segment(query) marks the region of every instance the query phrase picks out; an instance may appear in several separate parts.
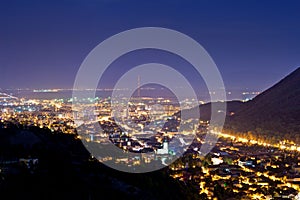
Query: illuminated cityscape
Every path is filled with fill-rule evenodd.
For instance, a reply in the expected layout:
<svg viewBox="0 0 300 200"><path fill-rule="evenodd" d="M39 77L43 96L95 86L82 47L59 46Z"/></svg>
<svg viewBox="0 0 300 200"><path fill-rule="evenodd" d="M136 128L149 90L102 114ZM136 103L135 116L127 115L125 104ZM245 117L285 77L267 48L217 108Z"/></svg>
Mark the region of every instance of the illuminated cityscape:
<svg viewBox="0 0 300 200"><path fill-rule="evenodd" d="M143 153L132 156L118 157L99 155L94 155L101 163L113 162L131 167L135 167L159 161L161 165L167 166L170 176L177 180L196 188L201 198L213 199L220 195L224 195L229 198L239 195L253 199L292 198L296 198L300 190L299 184L300 170L300 147L292 141L283 140L279 143L273 144L263 141L226 133L212 131L212 134L218 135L219 141L208 155L203 156L199 150L205 141L205 136L208 130L209 122L201 120L197 122L197 126L188 127L189 123L180 125L180 118L177 114L181 109L178 102L165 98L137 97L132 99L127 110L121 111L122 118L126 120L118 124L114 119L110 102L110 97L104 98L85 99L81 109L95 108L93 116L87 116L78 111L72 109L72 98L62 99L34 99L20 98L1 92L0 116L2 130L13 124L24 128L35 127L42 129L48 129L54 134L58 133L72 135L75 139L84 141L85 145L92 145L112 143L122 150L137 153ZM28 168L33 169L33 166L38 166L38 158L18 157L20 163L27 163ZM58 92L57 89L33 90L34 93L38 92L47 93ZM167 162L185 150L184 155L171 164ZM190 109L188 98L186 100L184 109ZM179 125L185 127L185 131L179 134ZM2 173L10 173L5 171L6 167L2 167ZM231 111L229 115L235 115Z"/></svg>
<svg viewBox="0 0 300 200"><path fill-rule="evenodd" d="M108 0L44 1L28 0L2 0L0 4L0 163L0 200L97 200L102 199L143 200L262 200L284 199L300 200L300 69L299 65L300 45L300 1L222 1L170 0L160 1L132 0L128 1Z"/></svg>

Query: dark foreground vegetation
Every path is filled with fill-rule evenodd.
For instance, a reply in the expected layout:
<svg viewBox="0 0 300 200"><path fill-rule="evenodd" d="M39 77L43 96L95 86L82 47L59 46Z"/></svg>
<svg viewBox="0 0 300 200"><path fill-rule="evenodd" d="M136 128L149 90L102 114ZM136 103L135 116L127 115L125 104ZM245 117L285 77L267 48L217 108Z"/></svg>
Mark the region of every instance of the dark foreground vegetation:
<svg viewBox="0 0 300 200"><path fill-rule="evenodd" d="M68 135L57 132L52 132L48 129L41 129L37 127L23 127L14 123L5 123L0 123L0 191L1 199L7 199L11 200L18 199L57 200L64 199L81 200L116 199L194 199L198 198L196 191L192 191L188 186L171 178L168 174L167 168L155 172L143 174L133 174L120 172L107 167L91 157L82 144L80 140L76 139L75 135Z"/></svg>

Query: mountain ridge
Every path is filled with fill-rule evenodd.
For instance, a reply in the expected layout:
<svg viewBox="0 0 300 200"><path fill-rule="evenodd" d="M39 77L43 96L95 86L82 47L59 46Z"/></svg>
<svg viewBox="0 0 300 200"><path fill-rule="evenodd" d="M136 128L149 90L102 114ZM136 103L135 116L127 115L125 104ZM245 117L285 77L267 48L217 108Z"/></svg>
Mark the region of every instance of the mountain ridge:
<svg viewBox="0 0 300 200"><path fill-rule="evenodd" d="M253 138L265 141L276 143L284 139L292 141L300 144L300 120L300 67L299 67L272 86L249 101L245 102L237 101L231 101L227 102L226 118L223 131L232 134L241 135L247 138ZM200 120L210 120L211 114L211 105L214 103L216 115L225 114L217 108L224 108L224 106L218 106L223 102L214 102L201 105L199 105L200 115ZM176 114L177 116L180 112Z"/></svg>
<svg viewBox="0 0 300 200"><path fill-rule="evenodd" d="M277 139L286 138L300 142L294 134L299 134L300 127L299 123L300 119L300 68L297 69L282 79L277 83L257 96L253 100L247 101L241 109L237 110L235 115L229 116L226 122L225 127L234 131L243 132L253 132L256 134L270 134Z"/></svg>

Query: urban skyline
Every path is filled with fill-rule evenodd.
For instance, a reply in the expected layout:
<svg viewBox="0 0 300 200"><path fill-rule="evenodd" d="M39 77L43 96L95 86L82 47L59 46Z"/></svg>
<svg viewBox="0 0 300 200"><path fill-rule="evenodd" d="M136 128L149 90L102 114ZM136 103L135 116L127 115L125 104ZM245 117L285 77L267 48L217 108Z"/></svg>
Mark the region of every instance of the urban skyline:
<svg viewBox="0 0 300 200"><path fill-rule="evenodd" d="M53 0L49 1L31 0L1 0L0 6L0 199L62 200L133 199L158 200L263 200L283 199L300 200L300 60L300 1L294 1L222 0L166 0L160 1L124 0Z"/></svg>

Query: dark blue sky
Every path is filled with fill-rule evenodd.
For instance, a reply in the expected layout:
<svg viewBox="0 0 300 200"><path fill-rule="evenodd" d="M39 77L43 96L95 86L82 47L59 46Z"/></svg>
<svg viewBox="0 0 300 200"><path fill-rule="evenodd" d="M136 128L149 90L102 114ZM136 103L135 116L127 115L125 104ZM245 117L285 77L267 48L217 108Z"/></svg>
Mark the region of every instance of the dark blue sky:
<svg viewBox="0 0 300 200"><path fill-rule="evenodd" d="M0 67L1 71L0 88L71 88L77 71L84 58L95 46L108 37L122 31L133 28L148 26L154 26L170 28L185 33L199 42L210 54L216 63L223 77L227 89L245 89L262 90L270 86L298 67L300 63L300 3L295 1L217 1L163 0L159 1L133 0L54 0L48 1L34 0L2 0L0 4ZM150 61L149 56L158 56L152 59L166 63L172 63L169 56L160 55L156 53L147 52L135 58L131 55L123 62L116 62L116 68L106 75L111 77L113 72L118 74L118 65L132 64L129 59L137 59L139 63ZM186 71L187 76L193 72Z"/></svg>

